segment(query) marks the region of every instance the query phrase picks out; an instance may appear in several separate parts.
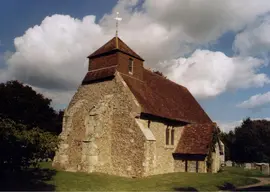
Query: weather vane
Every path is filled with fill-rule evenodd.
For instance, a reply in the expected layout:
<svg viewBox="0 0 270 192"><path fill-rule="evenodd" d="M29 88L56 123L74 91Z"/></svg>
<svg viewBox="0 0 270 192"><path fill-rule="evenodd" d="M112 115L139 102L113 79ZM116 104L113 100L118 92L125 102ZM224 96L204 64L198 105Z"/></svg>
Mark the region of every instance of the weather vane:
<svg viewBox="0 0 270 192"><path fill-rule="evenodd" d="M118 37L118 24L120 20L121 22L122 18L119 17L119 12L116 13L117 15L115 19L116 21L116 37Z"/></svg>

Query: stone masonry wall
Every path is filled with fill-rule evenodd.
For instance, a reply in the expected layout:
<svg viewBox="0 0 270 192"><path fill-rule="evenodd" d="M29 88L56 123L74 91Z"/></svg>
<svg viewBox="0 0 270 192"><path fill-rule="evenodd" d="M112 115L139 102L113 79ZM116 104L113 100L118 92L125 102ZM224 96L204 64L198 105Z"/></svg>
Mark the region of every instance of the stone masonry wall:
<svg viewBox="0 0 270 192"><path fill-rule="evenodd" d="M198 172L201 173L206 173L207 171L206 160L204 161L199 161L199 168Z"/></svg>
<svg viewBox="0 0 270 192"><path fill-rule="evenodd" d="M185 172L186 161L181 159L175 159L174 162L174 171L177 172Z"/></svg>
<svg viewBox="0 0 270 192"><path fill-rule="evenodd" d="M151 130L156 140L157 141L147 141L145 145L146 145L145 154L146 158L145 163L145 172L144 176L174 172L185 172L185 159L174 159L173 154L178 143L179 139L181 139L182 132L185 127L180 125L176 126L169 126L170 128L174 127L175 132L174 133L174 145L166 145L166 132L167 124L160 121L155 121L141 120L143 126ZM187 160L187 172L196 172L196 160ZM206 173L206 160L202 161L198 161L198 172L202 173ZM168 140L171 142L171 139Z"/></svg>
<svg viewBox="0 0 270 192"><path fill-rule="evenodd" d="M80 86L65 112L63 122L63 130L60 136L62 141L53 162L53 166L69 171L100 172L125 176L142 176L144 156L144 144L145 138L136 124L134 115L137 109L133 99L128 90L122 82L118 75L114 80L107 81L86 85Z"/></svg>
<svg viewBox="0 0 270 192"><path fill-rule="evenodd" d="M150 156L146 157L146 159L153 159L154 161L153 163L149 164L147 168L146 168L149 172L144 174L149 175L160 174L174 172L174 159L172 153L174 152L179 140L182 133L183 127L184 126L175 126L174 129L175 130L174 135L174 145L166 145L166 141L165 138L167 125L163 122L151 121L150 120L149 127L148 126L148 120L142 120L144 127L147 127L151 130L153 134L156 139L155 145L148 146L148 150L150 151L154 151L157 153L151 153L147 154Z"/></svg>
<svg viewBox="0 0 270 192"><path fill-rule="evenodd" d="M212 153L212 172L215 173L219 171L221 164L221 159L219 147L218 143L216 143L215 148L215 152Z"/></svg>
<svg viewBox="0 0 270 192"><path fill-rule="evenodd" d="M154 175L156 171L156 141L147 141L145 144L145 160L143 164L144 168L144 176Z"/></svg>
<svg viewBox="0 0 270 192"><path fill-rule="evenodd" d="M179 158L180 159L175 159L174 164L175 168L175 172L185 172L186 170L186 165L187 167L187 172L196 172L196 160L187 160ZM206 173L206 163L205 159L204 161L199 160L198 163L198 173Z"/></svg>
<svg viewBox="0 0 270 192"><path fill-rule="evenodd" d="M117 93L116 97L117 103L113 106L117 109L113 111L112 121L113 121L111 134L112 140L112 145L111 156L113 169L113 173L119 175L123 176L136 177L141 177L143 174L144 149L144 144L146 140L144 135L136 123L135 118L138 114L139 106L133 95L131 93L124 81L118 73L115 80L119 86L115 87Z"/></svg>

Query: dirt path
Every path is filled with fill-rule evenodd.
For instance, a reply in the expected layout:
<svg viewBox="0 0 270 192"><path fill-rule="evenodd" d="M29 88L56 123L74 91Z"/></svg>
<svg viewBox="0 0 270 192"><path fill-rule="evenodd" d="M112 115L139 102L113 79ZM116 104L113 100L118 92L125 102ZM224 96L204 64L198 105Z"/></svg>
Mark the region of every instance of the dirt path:
<svg viewBox="0 0 270 192"><path fill-rule="evenodd" d="M270 178L256 177L251 177L258 180L261 181L255 184L247 185L239 187L237 187L237 191L239 189L243 189L257 187L265 185L270 184Z"/></svg>

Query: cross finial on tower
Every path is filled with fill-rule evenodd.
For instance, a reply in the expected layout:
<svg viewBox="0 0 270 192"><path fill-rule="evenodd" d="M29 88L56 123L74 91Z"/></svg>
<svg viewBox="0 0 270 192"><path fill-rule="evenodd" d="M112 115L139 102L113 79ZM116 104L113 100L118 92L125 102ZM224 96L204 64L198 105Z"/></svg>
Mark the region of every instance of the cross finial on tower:
<svg viewBox="0 0 270 192"><path fill-rule="evenodd" d="M115 19L116 21L116 37L118 37L118 24L120 20L121 22L122 18L119 17L119 12L116 13L117 15Z"/></svg>

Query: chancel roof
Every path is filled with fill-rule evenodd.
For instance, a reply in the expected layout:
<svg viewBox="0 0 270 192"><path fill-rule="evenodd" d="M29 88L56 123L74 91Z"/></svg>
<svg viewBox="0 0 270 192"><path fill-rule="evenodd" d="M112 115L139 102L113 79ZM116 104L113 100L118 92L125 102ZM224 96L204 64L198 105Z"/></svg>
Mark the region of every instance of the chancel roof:
<svg viewBox="0 0 270 192"><path fill-rule="evenodd" d="M175 151L174 153L177 154L202 155L206 155L208 154L212 139L213 133L215 129L215 125L213 123L209 123L207 124L192 124L185 126L182 134Z"/></svg>

